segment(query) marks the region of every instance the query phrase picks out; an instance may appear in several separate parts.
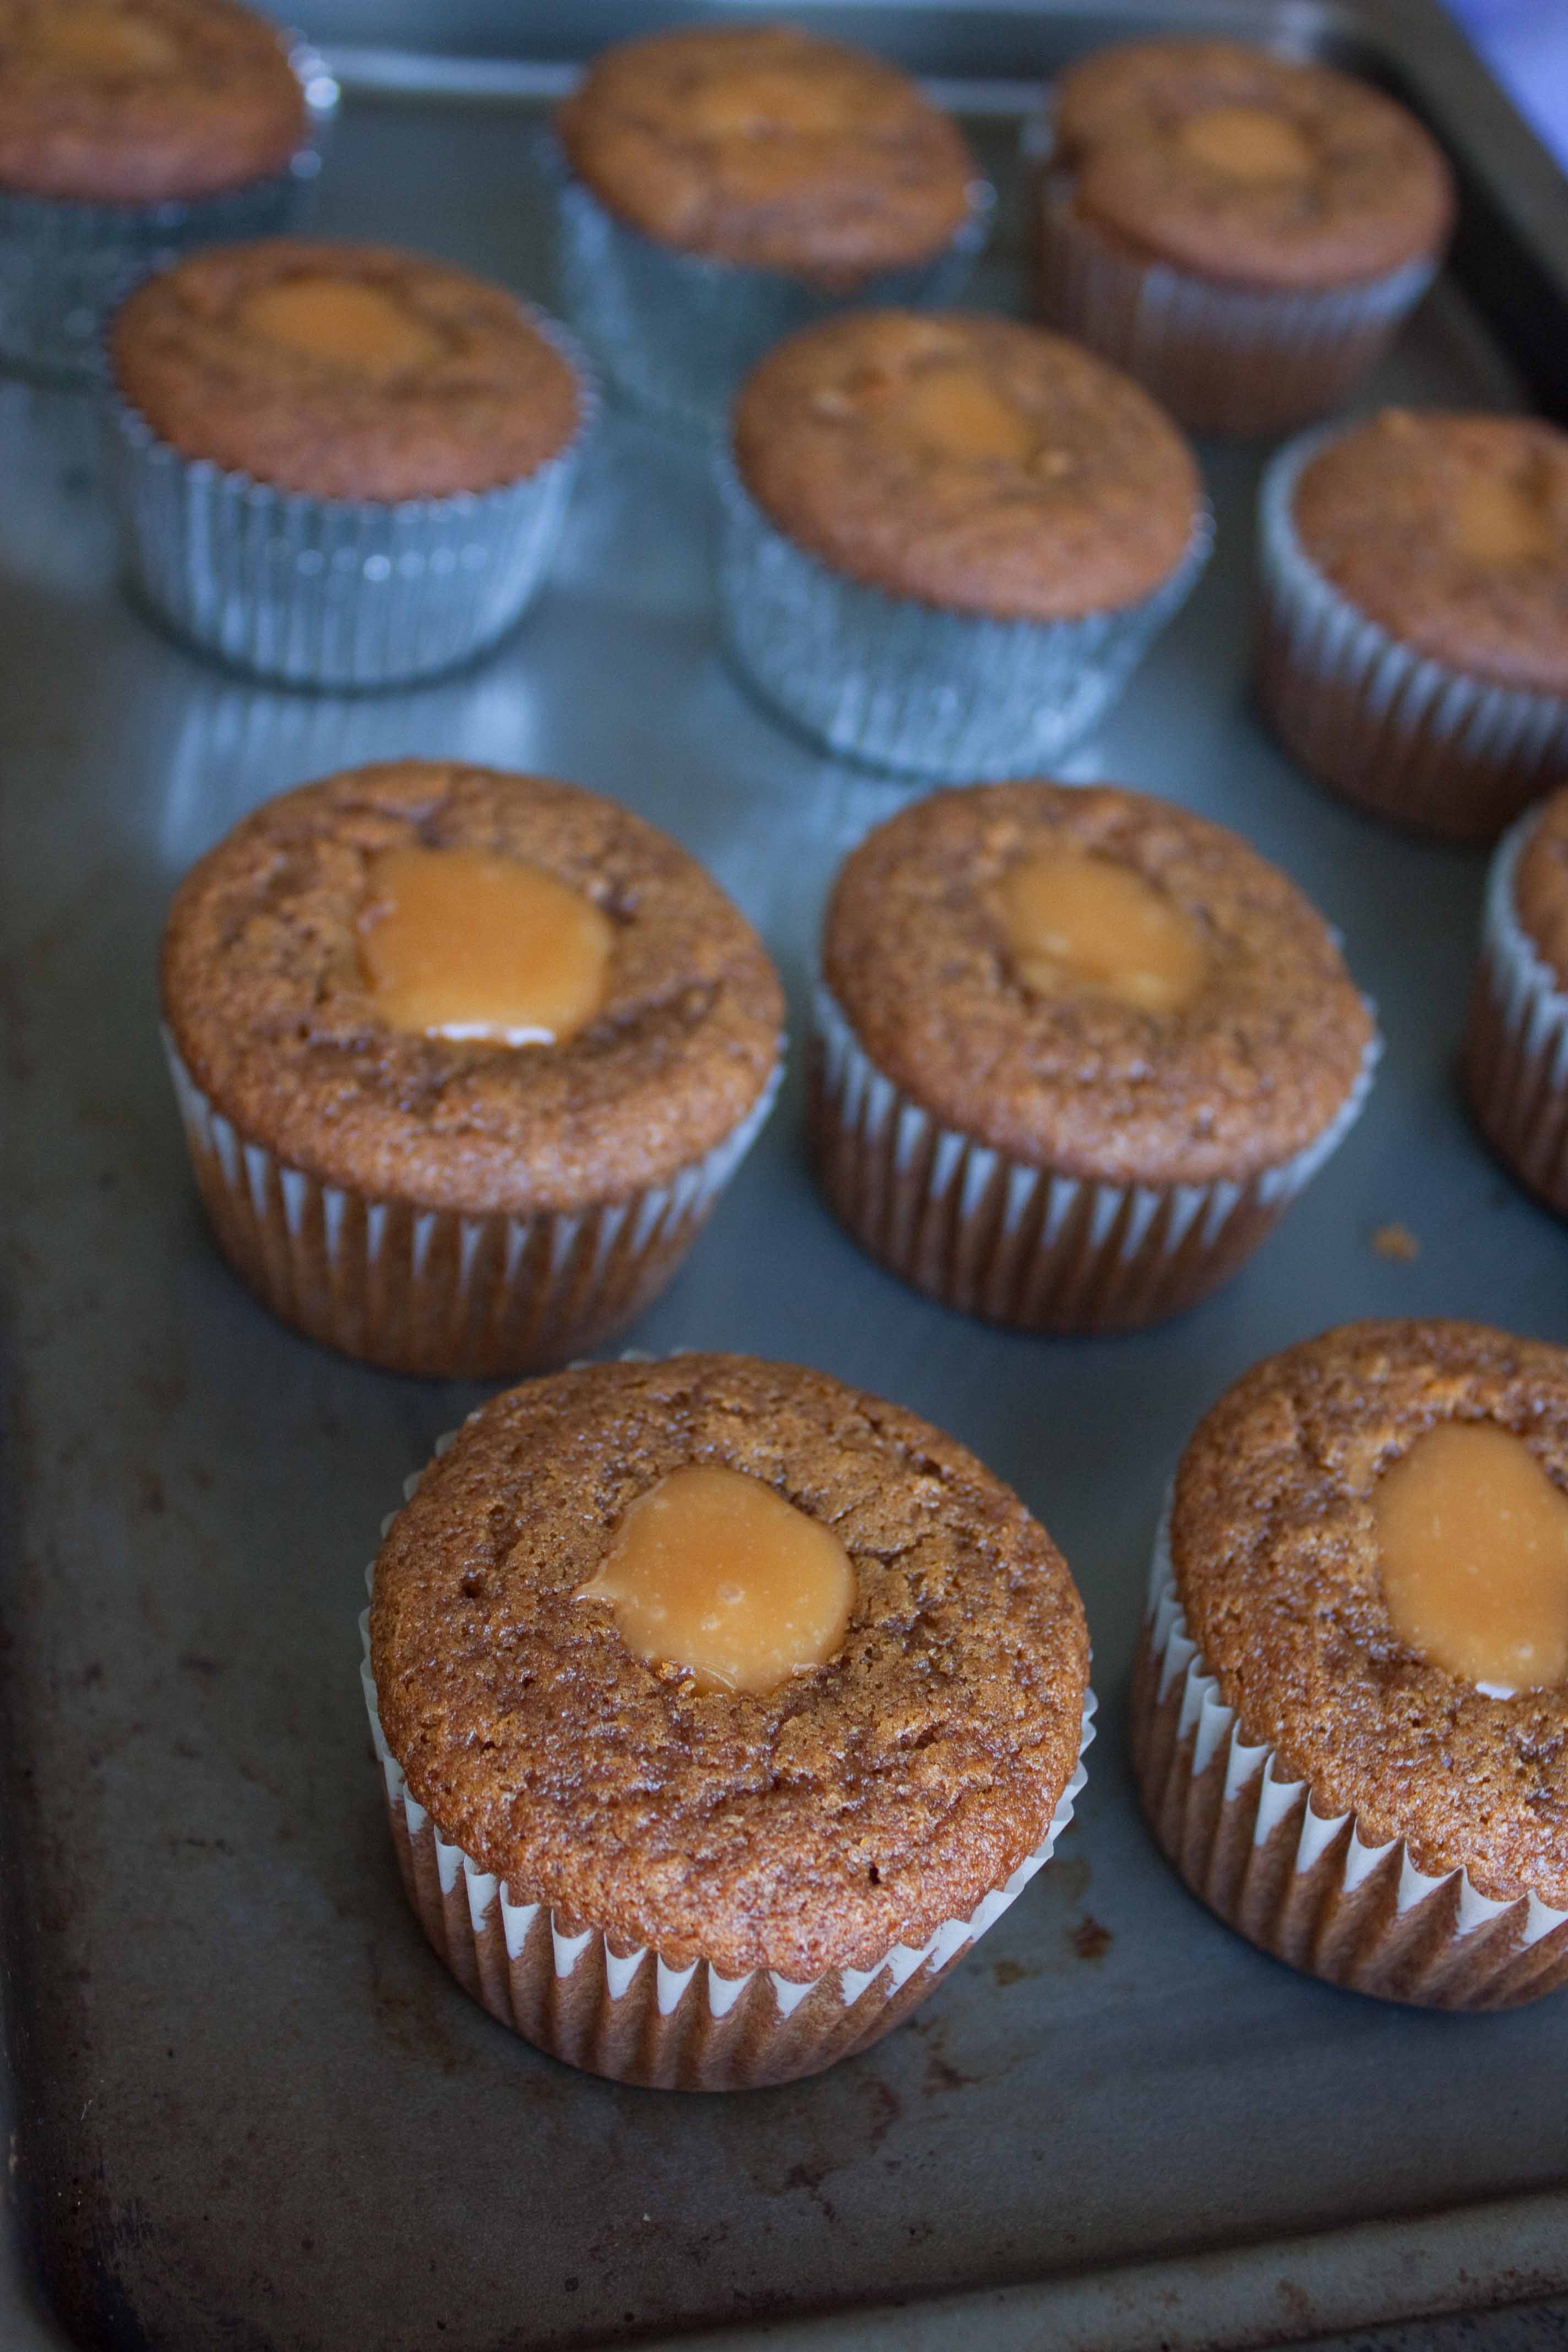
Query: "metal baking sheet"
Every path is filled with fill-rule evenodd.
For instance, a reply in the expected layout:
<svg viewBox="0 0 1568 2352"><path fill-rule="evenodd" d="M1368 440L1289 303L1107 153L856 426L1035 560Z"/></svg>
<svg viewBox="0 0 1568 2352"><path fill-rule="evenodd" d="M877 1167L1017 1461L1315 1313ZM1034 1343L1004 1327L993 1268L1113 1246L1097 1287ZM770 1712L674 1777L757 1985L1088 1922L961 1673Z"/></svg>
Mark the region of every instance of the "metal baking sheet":
<svg viewBox="0 0 1568 2352"><path fill-rule="evenodd" d="M1379 1001L1387 1055L1366 1117L1251 1267L1216 1301L1156 1333L1082 1344L1004 1334L925 1304L858 1255L817 1201L801 1150L799 1053L777 1115L682 1276L632 1335L646 1349L722 1345L814 1362L929 1413L1012 1480L1061 1542L1086 1594L1104 1710L1086 1799L1058 1858L906 2030L818 2081L728 2101L632 2092L570 2073L513 2039L463 1998L423 1944L397 1887L357 1691L362 1568L404 1475L481 1391L394 1379L337 1360L275 1326L219 1263L197 1216L156 1037L153 958L165 899L186 864L265 795L351 761L415 752L545 769L617 794L685 840L756 919L783 966L800 1034L819 908L838 859L910 787L823 761L746 701L716 657L700 463L624 416L606 420L548 589L517 635L479 669L435 688L363 701L268 693L218 674L153 635L121 599L84 404L0 389L0 892L3 912L5 1911L16 2104L12 2189L54 2318L11 2294L5 2341L293 2352L350 2344L489 2352L787 2322L784 2340L931 2347L1248 2342L1568 2288L1568 2000L1480 2021L1405 2013L1309 1983L1249 1950L1186 1896L1139 1826L1123 1752L1124 1686L1159 1496L1188 1430L1215 1392L1258 1355L1358 1313L1458 1312L1568 1341L1568 1231L1530 1203L1476 1145L1452 1086L1485 861L1405 840L1317 795L1268 740L1247 700L1255 451L1205 451L1221 534L1212 572L1072 775L1124 779L1226 820L1289 870L1342 930L1352 971ZM1020 299L1014 110L1039 73L1090 39L1164 24L1247 26L1361 62L1417 99L1465 163L1470 214L1458 268L1366 397L1511 405L1568 345L1568 196L1432 5L937 9L911 1L792 11L853 32L975 97L974 130L1004 185L1003 230L977 299ZM352 93L322 185L319 228L406 240L550 299L547 226L522 156L526 113L563 64L632 21L631 8L342 0L298 13L342 53ZM1396 1223L1416 1241L1413 1260L1380 1255L1372 1235Z"/></svg>

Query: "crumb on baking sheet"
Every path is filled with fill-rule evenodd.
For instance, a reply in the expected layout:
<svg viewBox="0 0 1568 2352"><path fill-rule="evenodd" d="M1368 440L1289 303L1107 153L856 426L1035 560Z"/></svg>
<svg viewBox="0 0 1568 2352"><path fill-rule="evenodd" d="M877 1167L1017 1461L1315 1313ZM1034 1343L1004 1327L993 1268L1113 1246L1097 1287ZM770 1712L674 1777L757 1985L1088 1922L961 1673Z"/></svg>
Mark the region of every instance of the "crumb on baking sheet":
<svg viewBox="0 0 1568 2352"><path fill-rule="evenodd" d="M1376 1226L1370 1234L1371 1247L1381 1257L1399 1263L1411 1263L1418 1257L1421 1246L1417 1238L1402 1223L1392 1222Z"/></svg>

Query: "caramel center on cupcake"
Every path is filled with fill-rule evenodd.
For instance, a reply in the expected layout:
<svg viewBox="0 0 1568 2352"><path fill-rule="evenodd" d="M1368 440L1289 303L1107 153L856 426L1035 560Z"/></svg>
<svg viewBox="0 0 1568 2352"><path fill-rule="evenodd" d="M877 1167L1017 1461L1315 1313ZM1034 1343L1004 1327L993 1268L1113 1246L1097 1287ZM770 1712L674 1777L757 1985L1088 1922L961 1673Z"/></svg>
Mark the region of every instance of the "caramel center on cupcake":
<svg viewBox="0 0 1568 2352"><path fill-rule="evenodd" d="M174 71L181 62L181 44L163 26L124 8L94 5L62 7L56 4L39 12L28 29L28 46L47 63L99 79L112 79L130 75L161 75Z"/></svg>
<svg viewBox="0 0 1568 2352"><path fill-rule="evenodd" d="M1556 542L1551 515L1526 484L1492 476L1473 475L1461 484L1453 512L1453 528L1460 551L1470 560L1485 566L1504 567L1552 561Z"/></svg>
<svg viewBox="0 0 1568 2352"><path fill-rule="evenodd" d="M1495 1423L1448 1421L1428 1429L1379 1477L1372 1507L1384 1600L1396 1634L1425 1660L1497 1696L1557 1685L1568 1676L1568 1500L1521 1439Z"/></svg>
<svg viewBox="0 0 1568 2352"><path fill-rule="evenodd" d="M266 341L317 362L381 382L438 361L447 351L443 339L403 301L384 288L346 277L315 273L292 276L252 289L239 301L237 320L242 330Z"/></svg>
<svg viewBox="0 0 1568 2352"><path fill-rule="evenodd" d="M1041 996L1087 991L1157 1014L1180 1012L1194 999L1208 973L1208 950L1194 923L1167 895L1131 866L1102 856L1055 847L1026 856L1009 868L994 893L1015 974L1024 986Z"/></svg>
<svg viewBox="0 0 1568 2352"><path fill-rule="evenodd" d="M620 1638L643 1661L689 1669L700 1689L765 1695L792 1676L826 1663L843 1644L854 1596L854 1570L834 1530L782 1497L761 1479L724 1467L694 1465L673 1471L637 1497L624 1514L603 1564L575 1599L610 1602Z"/></svg>
<svg viewBox="0 0 1568 2352"><path fill-rule="evenodd" d="M563 1042L588 1024L603 1006L615 931L611 920L584 896L531 862L478 850L405 845L382 851L370 861L370 897L358 923L362 965L379 1013L395 1030L515 1046Z"/></svg>
<svg viewBox="0 0 1568 2352"><path fill-rule="evenodd" d="M1226 104L1205 109L1184 119L1175 132L1176 143L1184 156L1229 179L1255 184L1310 179L1319 164L1312 143L1289 117L1276 110L1244 104Z"/></svg>

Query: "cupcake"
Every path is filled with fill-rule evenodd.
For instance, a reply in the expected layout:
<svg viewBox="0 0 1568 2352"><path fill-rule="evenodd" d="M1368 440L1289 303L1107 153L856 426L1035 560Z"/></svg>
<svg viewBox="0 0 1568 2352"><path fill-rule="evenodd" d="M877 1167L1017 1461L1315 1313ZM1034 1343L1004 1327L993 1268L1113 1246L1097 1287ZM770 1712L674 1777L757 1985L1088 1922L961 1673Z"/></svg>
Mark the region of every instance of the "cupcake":
<svg viewBox="0 0 1568 2352"><path fill-rule="evenodd" d="M140 287L115 315L109 339L112 396L106 425L110 475L132 587L158 617L192 646L250 673L293 686L377 688L443 672L485 650L513 625L536 590L553 547L594 394L562 332L504 289L440 263L376 246L277 239L203 251Z"/></svg>
<svg viewBox="0 0 1568 2352"><path fill-rule="evenodd" d="M1055 88L1049 155L1037 189L1039 315L1135 374L1188 429L1238 434L1287 433L1327 413L1372 366L1436 273L1455 216L1453 181L1439 149L1407 111L1361 81L1323 65L1291 62L1240 42L1164 38L1103 48L1069 70Z"/></svg>
<svg viewBox="0 0 1568 2352"><path fill-rule="evenodd" d="M1483 1136L1513 1173L1558 1214L1568 1216L1568 791L1565 786L1521 821L1500 845L1488 880L1479 963L1473 990L1462 1066L1464 1090Z"/></svg>
<svg viewBox="0 0 1568 2352"><path fill-rule="evenodd" d="M1279 1959L1342 1988L1426 2006L1477 2011L1516 2006L1568 1981L1568 1350L1460 1321L1378 1321L1344 1326L1262 1362L1234 1385L1203 1420L1183 1457L1155 1560L1132 1687L1133 1757L1144 1808L1156 1839L1188 1886L1228 1925Z"/></svg>
<svg viewBox="0 0 1568 2352"><path fill-rule="evenodd" d="M1347 1131L1363 1102L1378 1046L1373 1024L1325 923L1287 877L1231 833L1173 804L1129 791L1031 782L936 793L873 830L841 869L826 919L810 1077L813 1145L819 1180L836 1213L874 1258L946 1305L1030 1330L1096 1333L1142 1326L1194 1304L1235 1272Z"/></svg>
<svg viewBox="0 0 1568 2352"><path fill-rule="evenodd" d="M720 425L737 380L776 341L823 315L859 301L934 304L953 299L984 236L992 200L955 126L903 72L871 55L784 25L682 28L626 42L604 51L560 111L553 164L559 199L561 270L572 316L602 366L630 399L673 423L707 430Z"/></svg>
<svg viewBox="0 0 1568 2352"><path fill-rule="evenodd" d="M470 1419L389 1523L372 1573L364 1682L393 1833L409 1900L438 1956L491 2014L560 2059L626 2083L730 2091L808 2075L876 2041L921 2001L1047 1860L1081 1789L1091 1706L1084 1612L1061 1555L1014 1494L962 1447L912 1414L815 1371L726 1354L682 1354L666 1361L584 1366L499 1395Z"/></svg>
<svg viewBox="0 0 1568 2352"><path fill-rule="evenodd" d="M1097 723L1203 569L1212 533L1196 467L1184 440L1137 385L1068 342L996 316L856 313L810 329L770 353L746 380L734 407L732 456L720 465L726 511L721 570L721 627L733 663L762 697L829 751L885 767L946 778L1005 775L1056 755Z"/></svg>
<svg viewBox="0 0 1568 2352"><path fill-rule="evenodd" d="M319 59L303 47L289 49L273 25L231 0L0 0L0 363L72 382L97 375L102 321L134 279L197 244L282 229L295 218L319 161L315 141L336 104L336 89Z"/></svg>
<svg viewBox="0 0 1568 2352"><path fill-rule="evenodd" d="M1285 746L1316 780L1390 820L1458 843L1491 841L1522 807L1568 773L1568 434L1533 418L1387 410L1347 431L1310 436L1279 454L1266 475L1259 504L1264 611L1257 688L1266 714Z"/></svg>
<svg viewBox="0 0 1568 2352"><path fill-rule="evenodd" d="M170 1059L199 1189L224 1255L274 1313L318 1340L393 1370L489 1378L559 1360L595 1344L635 1317L666 1285L765 1117L777 1080L784 1002L772 965L750 926L699 865L667 836L611 800L555 781L444 762L406 761L349 771L264 803L195 866L176 893L164 932L160 982Z"/></svg>

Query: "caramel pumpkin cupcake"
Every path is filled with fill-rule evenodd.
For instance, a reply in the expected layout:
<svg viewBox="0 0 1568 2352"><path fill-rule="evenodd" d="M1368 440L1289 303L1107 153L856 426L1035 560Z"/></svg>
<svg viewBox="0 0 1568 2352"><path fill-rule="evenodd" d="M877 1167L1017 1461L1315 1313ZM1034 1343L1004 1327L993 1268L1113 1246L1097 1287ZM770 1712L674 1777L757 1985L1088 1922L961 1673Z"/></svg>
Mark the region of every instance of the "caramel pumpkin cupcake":
<svg viewBox="0 0 1568 2352"><path fill-rule="evenodd" d="M493 1398L411 1486L373 1569L364 1684L405 1886L428 1938L462 1985L495 2016L560 2059L616 2079L667 2088L728 2090L792 2080L865 2047L910 2013L1040 1868L1073 1811L1092 1708L1084 1613L1061 1555L1016 1496L966 1451L914 1415L815 1371L731 1355L683 1354L667 1361L583 1366Z"/></svg>
<svg viewBox="0 0 1568 2352"><path fill-rule="evenodd" d="M779 339L852 300L934 304L953 299L984 236L992 200L956 127L902 71L868 53L784 25L674 29L623 43L602 53L559 113L561 264L572 317L607 373L632 399L679 424L718 425L740 375Z"/></svg>
<svg viewBox="0 0 1568 2352"><path fill-rule="evenodd" d="M109 341L114 397L108 429L111 478L132 585L163 621L199 649L281 683L378 687L445 671L488 647L514 624L537 587L553 546L595 394L561 331L504 289L443 264L377 246L278 239L204 251L141 287L115 315Z"/></svg>
<svg viewBox="0 0 1568 2352"><path fill-rule="evenodd" d="M1513 2007L1568 1980L1568 1350L1460 1321L1379 1321L1343 1326L1257 1365L1206 1414L1184 1455L1156 1555L1133 1686L1133 1751L1143 1804L1157 1840L1193 1892L1248 1939L1300 1969L1355 1990L1436 2008Z"/></svg>
<svg viewBox="0 0 1568 2352"><path fill-rule="evenodd" d="M1393 821L1460 843L1487 843L1529 802L1568 773L1568 434L1534 418L1388 410L1349 430L1310 436L1279 455L1264 479L1259 510L1265 614L1258 684L1264 709L1283 744L1317 780Z"/></svg>
<svg viewBox="0 0 1568 2352"><path fill-rule="evenodd" d="M1369 1087L1378 1039L1326 924L1291 883L1235 835L1173 804L1120 789L1028 782L935 793L875 829L842 868L827 911L811 1071L812 1129L818 1175L833 1209L872 1256L948 1306L1035 1330L1089 1333L1142 1326L1194 1304L1234 1273L1350 1128Z"/></svg>
<svg viewBox="0 0 1568 2352"><path fill-rule="evenodd" d="M442 762L409 761L353 770L280 796L247 817L194 868L176 893L163 939L161 989L171 1062L200 1192L225 1255L275 1313L315 1339L394 1370L489 1377L551 1361L595 1344L642 1311L671 1276L765 1117L777 1081L784 1003L773 967L752 929L705 872L676 843L611 800L559 782Z"/></svg>
<svg viewBox="0 0 1568 2352"><path fill-rule="evenodd" d="M731 657L758 692L827 749L879 765L947 778L1006 774L1056 755L1095 724L1190 590L1207 556L1212 529L1194 460L1181 436L1137 385L1068 341L995 316L874 311L825 322L773 350L749 376L734 406L733 455L720 465L726 515L721 576L721 624Z"/></svg>
<svg viewBox="0 0 1568 2352"><path fill-rule="evenodd" d="M1251 434L1288 432L1328 412L1375 362L1438 268L1455 215L1452 178L1436 145L1405 110L1355 79L1321 65L1291 62L1239 42L1168 38L1103 48L1061 77L1053 95L1049 155L1038 193L1040 315L1135 374L1191 430Z"/></svg>
<svg viewBox="0 0 1568 2352"><path fill-rule="evenodd" d="M98 373L102 320L135 278L195 245L280 229L294 218L319 163L317 141L337 101L333 83L311 51L289 47L274 26L231 0L0 0L0 359L14 366L78 381Z"/></svg>
<svg viewBox="0 0 1568 2352"><path fill-rule="evenodd" d="M1472 994L1462 1069L1465 1092L1484 1137L1517 1177L1559 1214L1568 1216L1568 791L1565 786L1521 820L1499 846L1488 881L1479 964Z"/></svg>

